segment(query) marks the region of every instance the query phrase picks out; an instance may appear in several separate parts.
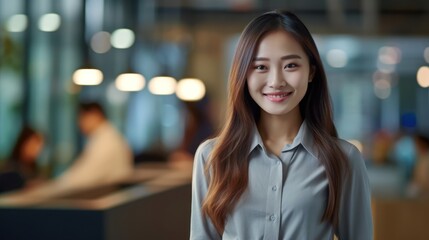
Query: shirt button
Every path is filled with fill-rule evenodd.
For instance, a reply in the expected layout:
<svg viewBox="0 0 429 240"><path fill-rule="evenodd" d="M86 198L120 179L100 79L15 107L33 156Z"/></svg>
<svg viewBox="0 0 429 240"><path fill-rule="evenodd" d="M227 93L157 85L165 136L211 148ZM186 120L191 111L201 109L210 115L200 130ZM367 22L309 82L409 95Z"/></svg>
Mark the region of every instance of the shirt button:
<svg viewBox="0 0 429 240"><path fill-rule="evenodd" d="M276 164L279 165L280 165L280 161L277 161Z"/></svg>
<svg viewBox="0 0 429 240"><path fill-rule="evenodd" d="M270 217L270 221L276 221L276 216L275 215L271 215Z"/></svg>
<svg viewBox="0 0 429 240"><path fill-rule="evenodd" d="M272 191L277 191L277 186L273 186L272 189Z"/></svg>

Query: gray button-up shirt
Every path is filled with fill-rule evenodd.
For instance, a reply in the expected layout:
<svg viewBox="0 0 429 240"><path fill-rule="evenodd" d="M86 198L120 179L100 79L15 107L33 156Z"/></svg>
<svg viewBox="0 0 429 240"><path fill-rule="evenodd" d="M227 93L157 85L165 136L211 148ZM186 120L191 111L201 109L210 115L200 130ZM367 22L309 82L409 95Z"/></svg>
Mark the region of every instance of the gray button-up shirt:
<svg viewBox="0 0 429 240"><path fill-rule="evenodd" d="M280 157L275 156L267 151L255 126L254 135L249 154L249 178L248 187L235 207L226 220L225 229L222 236L218 234L209 218L203 216L201 210L202 203L207 193L209 176L205 176L204 168L216 140L212 139L201 144L195 155L193 179L191 228L191 234L190 239L230 239L251 240L255 239L275 240L279 239L296 240L332 240L335 233L340 240L369 240L373 238L372 218L370 200L370 189L365 165L360 152L351 144L343 140L339 142L349 161L350 171L345 181L342 193L339 214L339 225L336 229L328 222L321 220L327 204L328 194L328 180L323 166L318 159L316 150L311 133L304 121L292 144L288 144L282 149Z"/></svg>

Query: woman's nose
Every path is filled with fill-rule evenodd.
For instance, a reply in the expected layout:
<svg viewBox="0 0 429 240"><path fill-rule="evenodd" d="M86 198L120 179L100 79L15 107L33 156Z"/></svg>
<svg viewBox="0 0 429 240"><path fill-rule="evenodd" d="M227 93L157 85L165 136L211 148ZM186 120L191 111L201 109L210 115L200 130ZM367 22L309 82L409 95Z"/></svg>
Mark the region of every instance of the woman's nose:
<svg viewBox="0 0 429 240"><path fill-rule="evenodd" d="M268 76L267 85L271 88L281 88L286 86L286 81L283 75L283 73L281 69L272 69L271 73Z"/></svg>

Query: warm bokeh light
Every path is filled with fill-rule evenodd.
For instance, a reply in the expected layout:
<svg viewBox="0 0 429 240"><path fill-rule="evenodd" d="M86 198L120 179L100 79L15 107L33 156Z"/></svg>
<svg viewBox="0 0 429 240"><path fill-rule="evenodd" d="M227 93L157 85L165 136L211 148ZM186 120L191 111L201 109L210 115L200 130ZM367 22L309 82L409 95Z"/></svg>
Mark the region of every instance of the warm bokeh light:
<svg viewBox="0 0 429 240"><path fill-rule="evenodd" d="M100 70L87 68L88 69L79 69L74 72L73 77L73 82L78 85L97 85L101 83L103 79L103 74Z"/></svg>
<svg viewBox="0 0 429 240"><path fill-rule="evenodd" d="M47 13L49 14L45 14L40 17L38 24L40 30L46 32L53 32L59 29L59 28L61 24L61 19L59 15L54 13Z"/></svg>
<svg viewBox="0 0 429 240"><path fill-rule="evenodd" d="M377 97L381 99L386 99L390 96L391 92L391 85L389 81L385 79L380 79L374 82L374 93L376 96Z"/></svg>
<svg viewBox="0 0 429 240"><path fill-rule="evenodd" d="M177 97L182 100L185 101L197 101L203 98L206 92L206 89L204 84L200 79L192 78L185 78L187 79L182 79L178 82L176 92Z"/></svg>
<svg viewBox="0 0 429 240"><path fill-rule="evenodd" d="M160 77L155 77L150 80L148 87L149 91L153 94L158 95L170 95L175 93L177 83L175 79L171 77L165 76L158 76Z"/></svg>
<svg viewBox="0 0 429 240"><path fill-rule="evenodd" d="M134 43L135 39L135 35L133 31L129 29L117 29L112 33L111 38L110 40L113 47L120 49L125 49L131 47Z"/></svg>
<svg viewBox="0 0 429 240"><path fill-rule="evenodd" d="M139 91L143 89L145 85L145 79L143 75L136 73L125 73L121 74L117 77L115 82L116 88L122 91Z"/></svg>
<svg viewBox="0 0 429 240"><path fill-rule="evenodd" d="M22 32L26 30L28 23L28 19L26 15L22 14L15 14L9 18L6 24L6 27L7 31L12 32Z"/></svg>
<svg viewBox="0 0 429 240"><path fill-rule="evenodd" d="M427 66L423 66L419 68L417 74L417 81L419 85L420 86L424 88L429 87L429 67Z"/></svg>
<svg viewBox="0 0 429 240"><path fill-rule="evenodd" d="M397 64L400 62L401 58L401 51L400 49L396 47L384 46L379 49L379 57L378 57L380 62L385 64L392 65Z"/></svg>
<svg viewBox="0 0 429 240"><path fill-rule="evenodd" d="M103 31L95 33L91 39L90 45L92 50L95 52L100 54L108 52L111 48L111 45L110 40L111 36L110 33Z"/></svg>
<svg viewBox="0 0 429 240"><path fill-rule="evenodd" d="M347 141L352 144L362 153L363 151L363 146L362 142L358 141L360 140L352 139L351 139L347 140Z"/></svg>
<svg viewBox="0 0 429 240"><path fill-rule="evenodd" d="M348 61L348 57L346 52L344 50L338 49L333 49L329 50L326 57L327 57L327 61L329 65L335 68L340 68L345 67Z"/></svg>

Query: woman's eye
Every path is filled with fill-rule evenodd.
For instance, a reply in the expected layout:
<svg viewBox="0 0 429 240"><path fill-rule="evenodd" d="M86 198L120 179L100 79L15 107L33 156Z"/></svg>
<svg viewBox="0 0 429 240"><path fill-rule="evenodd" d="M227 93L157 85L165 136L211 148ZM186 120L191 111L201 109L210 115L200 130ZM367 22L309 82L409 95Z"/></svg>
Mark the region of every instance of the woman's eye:
<svg viewBox="0 0 429 240"><path fill-rule="evenodd" d="M297 66L297 64L291 63L289 65L288 63L285 67L285 69L290 69L298 67Z"/></svg>
<svg viewBox="0 0 429 240"><path fill-rule="evenodd" d="M257 65L253 67L255 68L253 69L258 70L266 70L267 68L263 65Z"/></svg>

